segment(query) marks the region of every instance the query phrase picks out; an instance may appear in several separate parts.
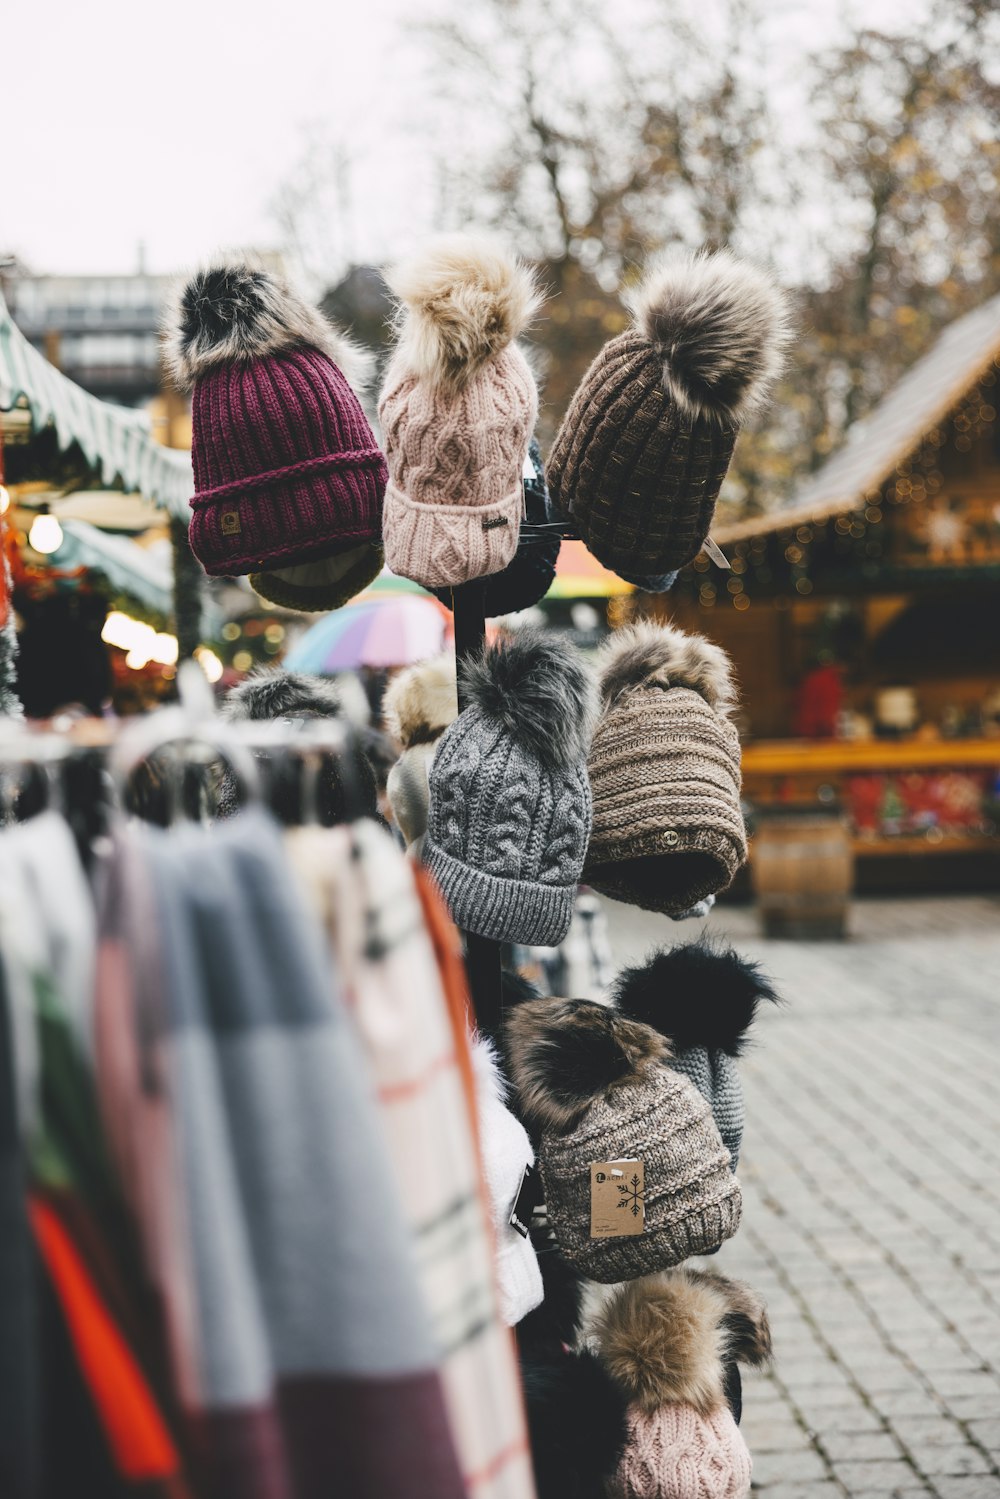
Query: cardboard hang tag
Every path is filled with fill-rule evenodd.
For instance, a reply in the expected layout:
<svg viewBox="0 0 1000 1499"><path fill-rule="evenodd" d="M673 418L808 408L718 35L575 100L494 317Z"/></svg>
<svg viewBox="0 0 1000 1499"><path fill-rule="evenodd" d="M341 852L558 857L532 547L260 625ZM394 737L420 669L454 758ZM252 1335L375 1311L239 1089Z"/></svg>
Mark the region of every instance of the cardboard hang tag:
<svg viewBox="0 0 1000 1499"><path fill-rule="evenodd" d="M590 1237L598 1239L641 1235L645 1229L644 1174L644 1162L638 1159L591 1163L591 1222Z"/></svg>

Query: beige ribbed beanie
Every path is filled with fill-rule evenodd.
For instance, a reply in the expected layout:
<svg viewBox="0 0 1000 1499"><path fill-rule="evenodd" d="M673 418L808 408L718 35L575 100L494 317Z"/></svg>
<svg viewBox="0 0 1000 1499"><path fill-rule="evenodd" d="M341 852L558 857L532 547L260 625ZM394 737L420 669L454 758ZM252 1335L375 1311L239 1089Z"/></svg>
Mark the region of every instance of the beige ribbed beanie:
<svg viewBox="0 0 1000 1499"><path fill-rule="evenodd" d="M729 716L735 701L730 661L722 649L700 636L687 635L671 626L643 622L614 634L598 661L603 713L594 737L589 764L594 821L585 874L586 881L602 893L649 910L678 914L727 887L748 854L740 797L741 778L739 738Z"/></svg>
<svg viewBox="0 0 1000 1499"><path fill-rule="evenodd" d="M387 279L399 302L398 342L384 382L379 411L390 476L383 516L384 555L390 569L427 587L450 587L504 570L516 553L523 507L523 469L537 414L537 389L527 361L513 342L528 325L541 301L530 268L490 242L474 236L457 236L436 242L422 256L391 271Z"/></svg>

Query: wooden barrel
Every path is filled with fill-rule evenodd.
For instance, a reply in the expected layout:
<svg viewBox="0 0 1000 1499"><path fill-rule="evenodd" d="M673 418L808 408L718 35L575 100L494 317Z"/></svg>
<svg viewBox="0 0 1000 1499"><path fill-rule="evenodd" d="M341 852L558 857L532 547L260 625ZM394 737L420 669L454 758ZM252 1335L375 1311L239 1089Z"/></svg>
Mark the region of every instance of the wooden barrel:
<svg viewBox="0 0 1000 1499"><path fill-rule="evenodd" d="M843 938L853 883L853 856L849 831L839 812L784 806L759 810L752 850L752 875L764 932L770 937L812 940Z"/></svg>

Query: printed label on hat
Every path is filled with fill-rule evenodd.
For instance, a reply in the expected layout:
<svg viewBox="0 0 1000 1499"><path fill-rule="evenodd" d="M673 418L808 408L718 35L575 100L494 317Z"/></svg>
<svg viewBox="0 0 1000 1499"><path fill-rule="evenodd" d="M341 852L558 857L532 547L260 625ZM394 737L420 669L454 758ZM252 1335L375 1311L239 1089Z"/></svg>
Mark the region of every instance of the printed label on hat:
<svg viewBox="0 0 1000 1499"><path fill-rule="evenodd" d="M502 527L506 527L509 523L508 518L504 516L497 516L488 520L483 520L481 528L485 531Z"/></svg>
<svg viewBox="0 0 1000 1499"><path fill-rule="evenodd" d="M238 535L241 531L241 518L238 510L228 510L221 513L220 522L222 534L228 536Z"/></svg>
<svg viewBox="0 0 1000 1499"><path fill-rule="evenodd" d="M533 1214L543 1201L544 1194L539 1174L531 1164L527 1164L524 1169L521 1184L508 1221L511 1226L524 1238L528 1238Z"/></svg>
<svg viewBox="0 0 1000 1499"><path fill-rule="evenodd" d="M638 1159L591 1163L591 1238L603 1238L642 1235L645 1225L644 1176L644 1162Z"/></svg>

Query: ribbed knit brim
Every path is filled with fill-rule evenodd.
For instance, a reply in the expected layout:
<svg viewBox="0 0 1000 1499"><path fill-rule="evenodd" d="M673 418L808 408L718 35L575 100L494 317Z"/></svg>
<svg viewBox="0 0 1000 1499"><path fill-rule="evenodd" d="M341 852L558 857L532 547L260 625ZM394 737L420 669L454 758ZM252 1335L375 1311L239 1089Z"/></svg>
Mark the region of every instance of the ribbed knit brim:
<svg viewBox="0 0 1000 1499"><path fill-rule="evenodd" d="M517 552L523 502L522 484L498 501L487 505L425 504L412 500L390 481L385 496L383 529L386 561L392 572L429 588L450 586L503 571Z"/></svg>
<svg viewBox="0 0 1000 1499"><path fill-rule="evenodd" d="M455 923L463 929L494 940L514 942L525 945L557 946L564 940L570 927L577 885L561 887L500 877L473 868L448 854L434 844L428 834L423 846L423 862L439 887Z"/></svg>
<svg viewBox="0 0 1000 1499"><path fill-rule="evenodd" d="M663 385L663 359L643 336L633 329L609 341L585 374L557 434L548 465L549 484L556 503L571 517L589 550L605 566L624 575L660 580L693 560L700 551L710 527L719 490L728 469L736 439L736 428L687 417L677 409Z"/></svg>

